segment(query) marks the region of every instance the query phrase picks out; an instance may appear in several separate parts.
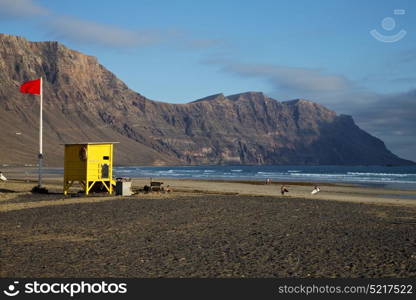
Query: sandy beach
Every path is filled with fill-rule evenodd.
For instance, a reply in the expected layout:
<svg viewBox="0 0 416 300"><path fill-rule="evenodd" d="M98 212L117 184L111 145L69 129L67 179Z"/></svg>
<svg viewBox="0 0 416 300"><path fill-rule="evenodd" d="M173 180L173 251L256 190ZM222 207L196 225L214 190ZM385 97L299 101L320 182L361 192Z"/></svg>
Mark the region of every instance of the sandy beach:
<svg viewBox="0 0 416 300"><path fill-rule="evenodd" d="M310 195L314 183L285 183L290 192L282 197L280 193L280 182L268 185L258 182L234 182L172 179L157 179L172 187L174 192L167 194L139 194L128 197L96 195L86 197L75 193L81 188L75 187L71 196L64 197L62 193L62 179L50 175L44 180L50 194L31 194L30 190L35 184L35 176L20 171L8 172L10 180L0 185L0 219L1 237L0 276L5 277L299 277L416 277L416 241L414 233L416 221L416 192L331 184L318 184L322 191L316 195ZM148 179L133 179L133 187L142 187L148 183Z"/></svg>

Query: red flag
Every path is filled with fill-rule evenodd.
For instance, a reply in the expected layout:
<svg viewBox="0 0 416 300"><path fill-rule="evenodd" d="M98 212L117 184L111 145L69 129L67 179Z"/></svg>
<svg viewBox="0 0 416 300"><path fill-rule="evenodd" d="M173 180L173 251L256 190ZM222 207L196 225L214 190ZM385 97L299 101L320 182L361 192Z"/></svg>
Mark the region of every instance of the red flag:
<svg viewBox="0 0 416 300"><path fill-rule="evenodd" d="M20 86L20 91L23 93L35 94L40 95L40 90L41 80L39 79L36 80L28 81L24 83Z"/></svg>

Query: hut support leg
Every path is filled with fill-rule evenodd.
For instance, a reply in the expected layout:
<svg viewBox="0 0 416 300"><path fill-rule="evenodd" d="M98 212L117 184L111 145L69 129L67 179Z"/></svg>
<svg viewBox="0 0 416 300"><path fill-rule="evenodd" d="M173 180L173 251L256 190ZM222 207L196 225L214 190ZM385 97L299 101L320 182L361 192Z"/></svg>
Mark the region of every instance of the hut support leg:
<svg viewBox="0 0 416 300"><path fill-rule="evenodd" d="M67 195L68 189L68 184L65 180L64 182L64 186L63 191L64 195Z"/></svg>
<svg viewBox="0 0 416 300"><path fill-rule="evenodd" d="M102 181L103 184L109 193L110 195L112 193L111 184L111 182L109 186L107 185L105 181Z"/></svg>
<svg viewBox="0 0 416 300"><path fill-rule="evenodd" d="M73 181L69 181L65 180L64 185L64 195L67 195L69 188L73 185Z"/></svg>
<svg viewBox="0 0 416 300"><path fill-rule="evenodd" d="M97 181L93 181L90 185L89 183L87 180L86 185L85 192L87 196L89 192L92 187L96 182Z"/></svg>

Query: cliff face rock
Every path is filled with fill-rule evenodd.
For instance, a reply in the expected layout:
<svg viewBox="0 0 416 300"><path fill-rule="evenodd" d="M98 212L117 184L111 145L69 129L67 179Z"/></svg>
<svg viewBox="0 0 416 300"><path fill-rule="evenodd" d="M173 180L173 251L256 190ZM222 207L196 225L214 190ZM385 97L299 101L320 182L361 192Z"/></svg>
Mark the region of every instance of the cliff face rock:
<svg viewBox="0 0 416 300"><path fill-rule="evenodd" d="M279 102L258 92L251 92L228 96L217 94L185 104L170 104L150 100L131 90L115 76L101 65L94 58L69 49L56 42L29 42L23 38L0 34L0 125L3 129L0 138L1 163L35 164L38 150L38 128L39 96L19 93L19 85L25 81L40 77L44 77L44 129L45 161L47 165L62 165L63 143L91 141L117 141L121 143L116 146L116 164L123 164L258 164L407 164L412 163L399 158L386 149L383 142L358 128L349 116L340 116L320 105L303 99Z"/></svg>

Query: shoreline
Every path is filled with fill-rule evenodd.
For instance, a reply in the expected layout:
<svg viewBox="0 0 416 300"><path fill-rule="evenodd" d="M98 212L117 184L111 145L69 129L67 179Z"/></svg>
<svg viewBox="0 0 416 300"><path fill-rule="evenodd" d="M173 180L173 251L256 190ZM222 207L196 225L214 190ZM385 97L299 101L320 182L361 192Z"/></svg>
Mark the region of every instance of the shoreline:
<svg viewBox="0 0 416 300"><path fill-rule="evenodd" d="M301 199L358 203L365 204L416 207L416 191L378 188L332 183L316 183L300 181L296 182L275 182L268 184L258 181L213 180L195 179L167 178L159 177L151 180L163 182L165 187L169 185L173 190L175 195L209 195L213 194L224 195L255 196L266 196L281 199ZM8 181L0 184L0 211L7 211L22 208L39 207L40 203L29 203L16 205L8 204L8 200L21 195L29 197L31 188L37 184L37 174L29 175L17 171ZM106 201L114 197L120 197L116 195L99 197L78 195L76 200L70 196L64 196L62 192L63 186L63 178L54 174L49 174L43 178L44 185L62 205L78 202L78 198L89 202L91 198L95 201ZM150 178L132 178L132 188L137 190L149 184ZM289 193L282 196L280 192L281 185L288 187ZM80 186L76 185L70 189L72 196L80 190ZM321 190L318 194L311 194L314 185L318 185ZM131 197L150 197L143 193ZM41 202L45 205L50 205L52 202ZM58 204L57 200L54 204Z"/></svg>
<svg viewBox="0 0 416 300"><path fill-rule="evenodd" d="M402 181L367 181L358 179L330 180L321 179L319 175L326 176L345 176L342 174L324 173L317 175L317 178L311 177L305 177L299 179L295 177L291 177L290 173L284 178L269 177L275 183L289 185L304 185L309 184L313 185L334 186L346 186L364 188L384 189L389 191L394 190L399 190L403 191L416 192L416 182ZM197 176L193 177L182 174L178 176L165 176L162 174L157 174L159 171L155 172L156 174L143 176L138 174L131 174L120 170L116 172L115 168L128 168L128 166L119 166L114 168L113 177L118 177L142 179L155 178L162 178L168 180L179 180L202 181L236 183L244 183L263 184L267 177L255 176L231 176L227 178L220 174L216 178L215 176L209 177ZM6 166L1 169L11 179L20 179L24 178L29 180L37 177L38 168L33 166L27 167ZM63 176L63 168L59 167L48 167L43 169L43 178L55 178ZM190 167L202 167L207 168L212 167L214 168L219 166L211 166L187 166ZM146 168L150 166L140 166L138 167L130 166L130 168ZM177 166L162 166L166 168L174 168ZM402 173L397 173L397 176L402 177ZM287 166L295 168L299 166ZM179 173L183 170L175 170ZM226 166L230 168L235 166ZM263 166L267 168L272 166ZM354 168L359 166L350 166ZM281 170L276 172L285 172ZM327 166L330 167L338 167L336 166ZM298 173L302 177L302 173ZM241 167L248 167L246 166L238 166ZM185 170L183 172L189 172Z"/></svg>

